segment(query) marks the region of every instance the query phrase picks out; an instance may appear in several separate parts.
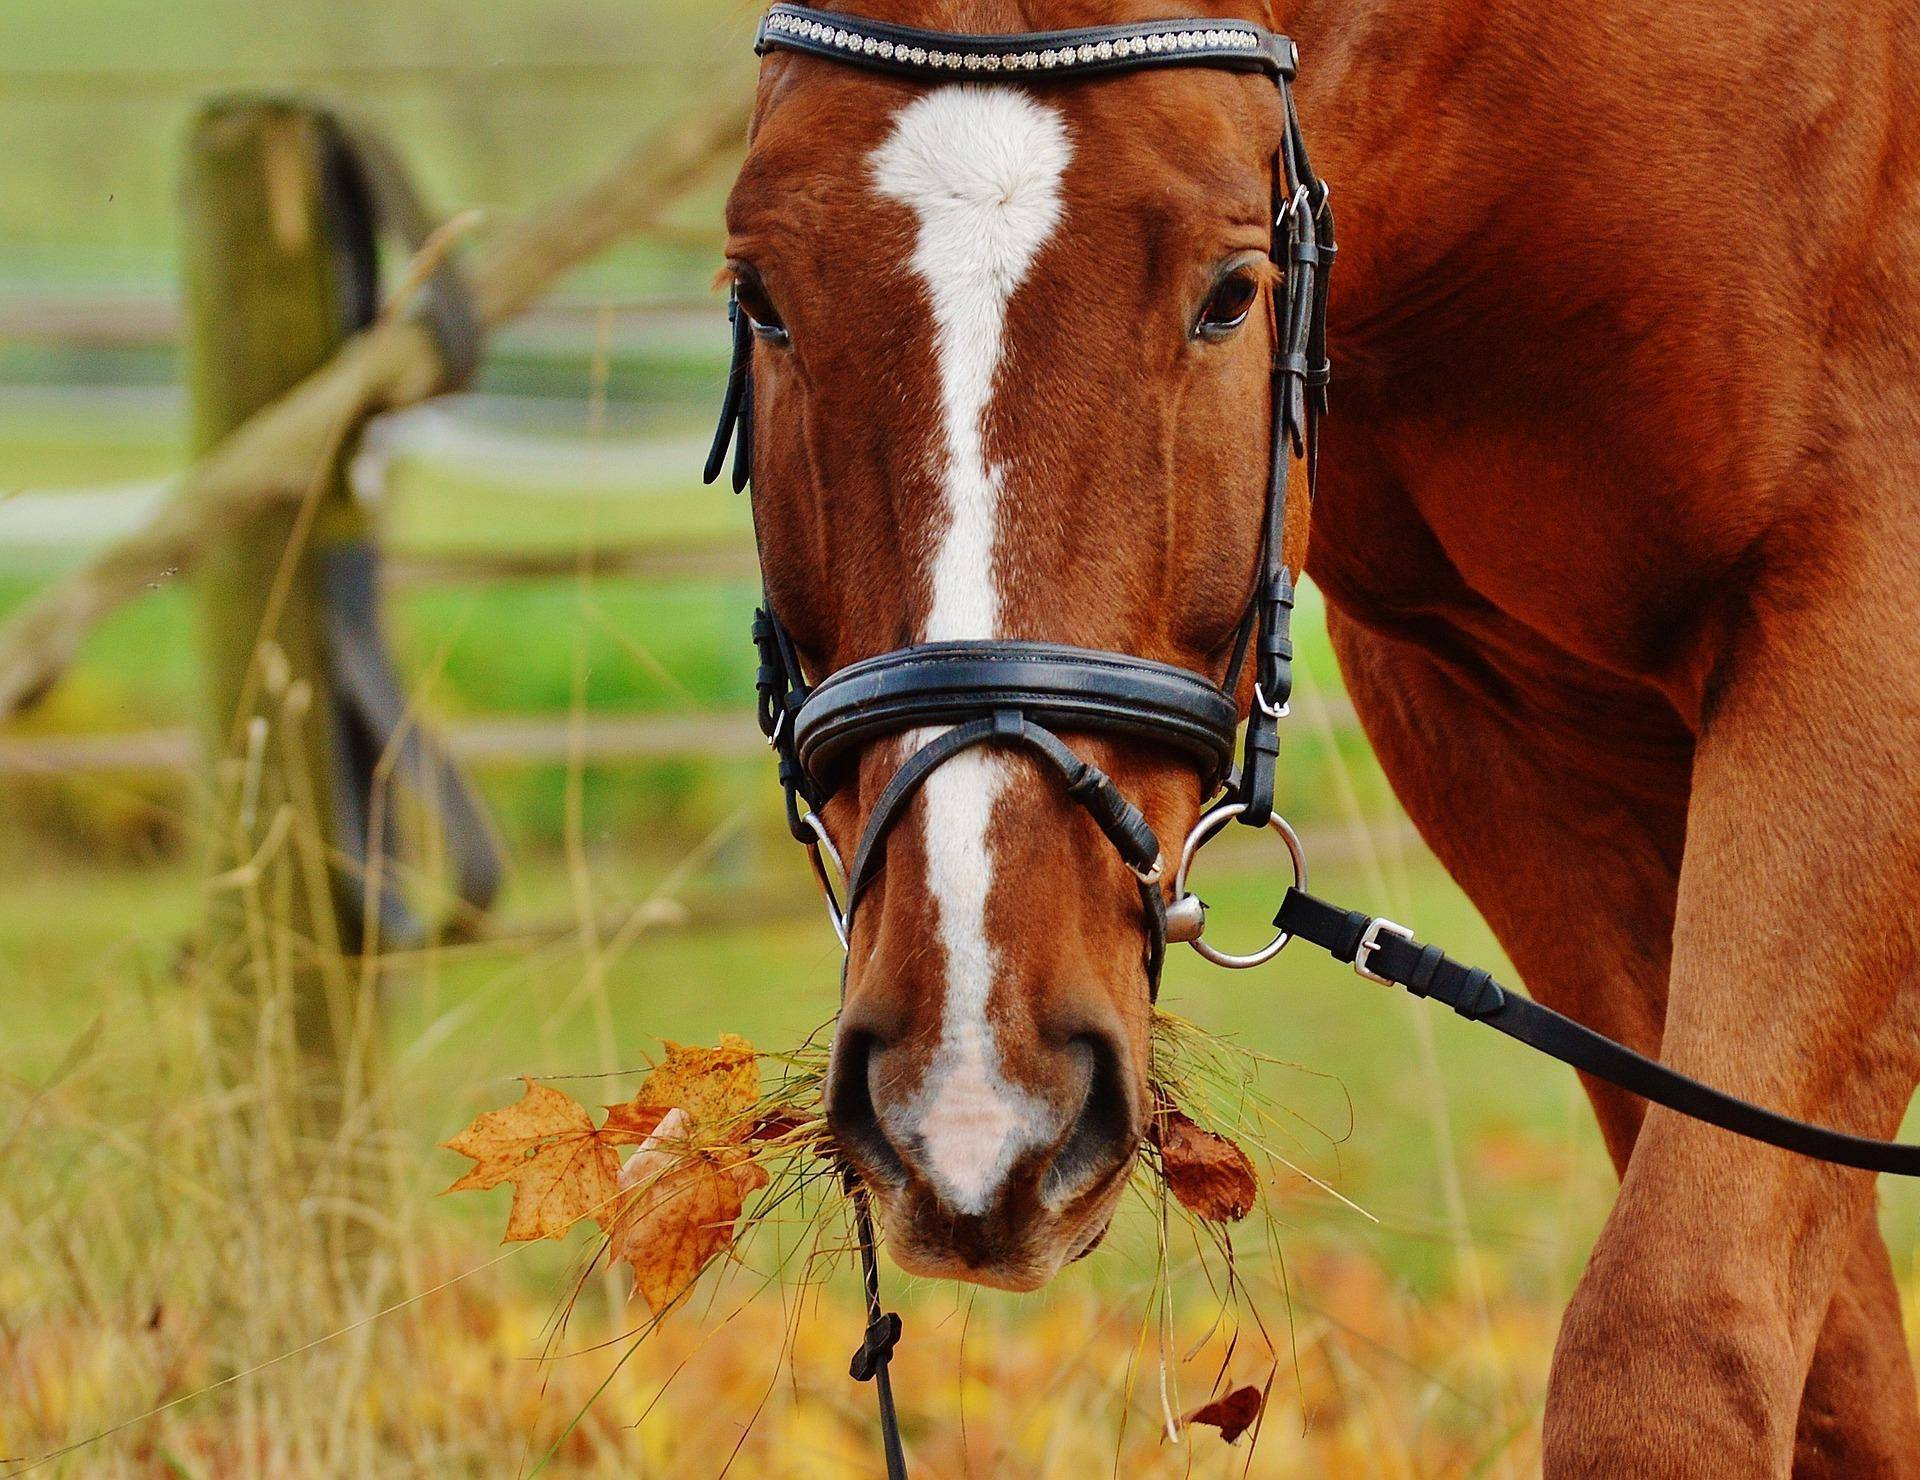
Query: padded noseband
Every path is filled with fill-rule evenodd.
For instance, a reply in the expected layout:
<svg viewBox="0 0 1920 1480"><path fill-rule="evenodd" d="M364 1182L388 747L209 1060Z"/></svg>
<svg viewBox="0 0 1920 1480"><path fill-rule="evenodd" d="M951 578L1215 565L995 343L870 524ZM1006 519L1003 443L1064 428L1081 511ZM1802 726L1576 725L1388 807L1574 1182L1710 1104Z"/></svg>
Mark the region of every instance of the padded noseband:
<svg viewBox="0 0 1920 1480"><path fill-rule="evenodd" d="M1209 791L1231 768L1238 715L1234 702L1211 681L1190 670L1121 654L1056 644L993 639L918 645L847 665L814 689L796 714L795 739L801 764L816 781L828 774L838 758L873 739L905 729L962 723L987 711L1017 710L1039 726L1091 731L1156 742L1183 753L1203 772Z"/></svg>

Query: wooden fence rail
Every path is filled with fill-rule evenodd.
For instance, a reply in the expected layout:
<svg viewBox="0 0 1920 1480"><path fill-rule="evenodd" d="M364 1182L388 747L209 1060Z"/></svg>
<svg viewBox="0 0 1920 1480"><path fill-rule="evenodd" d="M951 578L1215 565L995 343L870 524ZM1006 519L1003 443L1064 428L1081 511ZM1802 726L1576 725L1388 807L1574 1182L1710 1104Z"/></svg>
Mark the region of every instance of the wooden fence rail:
<svg viewBox="0 0 1920 1480"><path fill-rule="evenodd" d="M187 473L143 527L44 589L0 626L0 723L16 715L45 693L70 664L86 634L115 608L192 566L212 538L272 503L301 504L316 494L345 433L372 412L410 405L450 388L448 371L428 324L392 310L281 399L252 417ZM748 105L745 96L720 102L693 120L678 120L660 136L646 139L615 167L585 188L500 231L469 274L477 327L489 332L524 312L564 274L631 232L656 220L744 139ZM450 228L431 241L408 278L417 283L452 247L458 230Z"/></svg>

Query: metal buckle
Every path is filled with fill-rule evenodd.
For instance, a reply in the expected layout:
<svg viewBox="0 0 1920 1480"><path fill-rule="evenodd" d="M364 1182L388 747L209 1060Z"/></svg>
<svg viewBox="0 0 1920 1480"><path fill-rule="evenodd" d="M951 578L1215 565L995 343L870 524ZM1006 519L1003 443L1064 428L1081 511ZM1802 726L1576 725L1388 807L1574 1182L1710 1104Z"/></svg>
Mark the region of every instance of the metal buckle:
<svg viewBox="0 0 1920 1480"><path fill-rule="evenodd" d="M1266 697L1260 683L1256 682L1254 690L1254 702L1259 711L1269 718L1277 720L1288 717L1290 713L1290 700L1284 701L1276 706Z"/></svg>
<svg viewBox="0 0 1920 1480"><path fill-rule="evenodd" d="M1292 196L1280 207L1274 223L1276 228L1285 225L1290 217L1297 212L1305 213L1311 210L1309 191L1305 185L1301 184L1296 189Z"/></svg>
<svg viewBox="0 0 1920 1480"><path fill-rule="evenodd" d="M1384 917L1372 919L1366 928L1356 949L1353 964L1355 972L1363 978L1385 985L1395 985L1392 980L1373 971L1367 964L1373 953L1379 949L1382 935L1390 935L1411 943L1415 940L1415 935L1410 929Z"/></svg>

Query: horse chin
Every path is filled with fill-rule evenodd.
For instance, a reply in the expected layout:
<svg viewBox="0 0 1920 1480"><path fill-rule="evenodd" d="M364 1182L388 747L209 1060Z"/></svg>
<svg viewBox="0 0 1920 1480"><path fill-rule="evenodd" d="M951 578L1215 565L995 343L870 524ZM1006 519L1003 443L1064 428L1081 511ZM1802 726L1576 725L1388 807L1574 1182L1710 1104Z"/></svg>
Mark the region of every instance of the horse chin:
<svg viewBox="0 0 1920 1480"><path fill-rule="evenodd" d="M1089 1257L1103 1242L1112 1225L1112 1212L1110 1209L1106 1218L1093 1225L1089 1234L1082 1242L1077 1251L1069 1255L1064 1263L1073 1263Z"/></svg>
<svg viewBox="0 0 1920 1480"><path fill-rule="evenodd" d="M1060 1266L1053 1262L1003 1262L976 1265L950 1253L924 1248L907 1241L889 1237L889 1251L895 1264L908 1275L924 1278L943 1279L1021 1294L1031 1293L1045 1287Z"/></svg>

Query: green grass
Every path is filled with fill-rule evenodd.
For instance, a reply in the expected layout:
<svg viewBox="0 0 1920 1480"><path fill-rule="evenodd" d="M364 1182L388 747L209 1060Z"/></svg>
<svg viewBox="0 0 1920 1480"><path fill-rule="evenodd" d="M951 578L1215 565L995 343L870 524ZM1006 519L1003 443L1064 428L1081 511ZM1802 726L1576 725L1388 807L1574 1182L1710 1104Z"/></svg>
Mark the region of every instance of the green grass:
<svg viewBox="0 0 1920 1480"><path fill-rule="evenodd" d="M526 483L488 475L483 467L446 468L419 458L404 458L393 470L390 481L389 545L397 552L570 552L592 543L627 547L730 540L744 547L751 545L750 513L745 498L698 484L697 454L690 454L690 462L676 473L670 465L659 470L655 481L607 492L571 493L564 488L532 489Z"/></svg>
<svg viewBox="0 0 1920 1480"><path fill-rule="evenodd" d="M63 426L58 418L37 419L31 430L0 429L0 443L5 449L4 463L0 463L0 478L7 488L49 488L88 483L106 484L157 479L174 472L181 464L181 450L176 438L131 434L102 418L81 425L76 419Z"/></svg>

